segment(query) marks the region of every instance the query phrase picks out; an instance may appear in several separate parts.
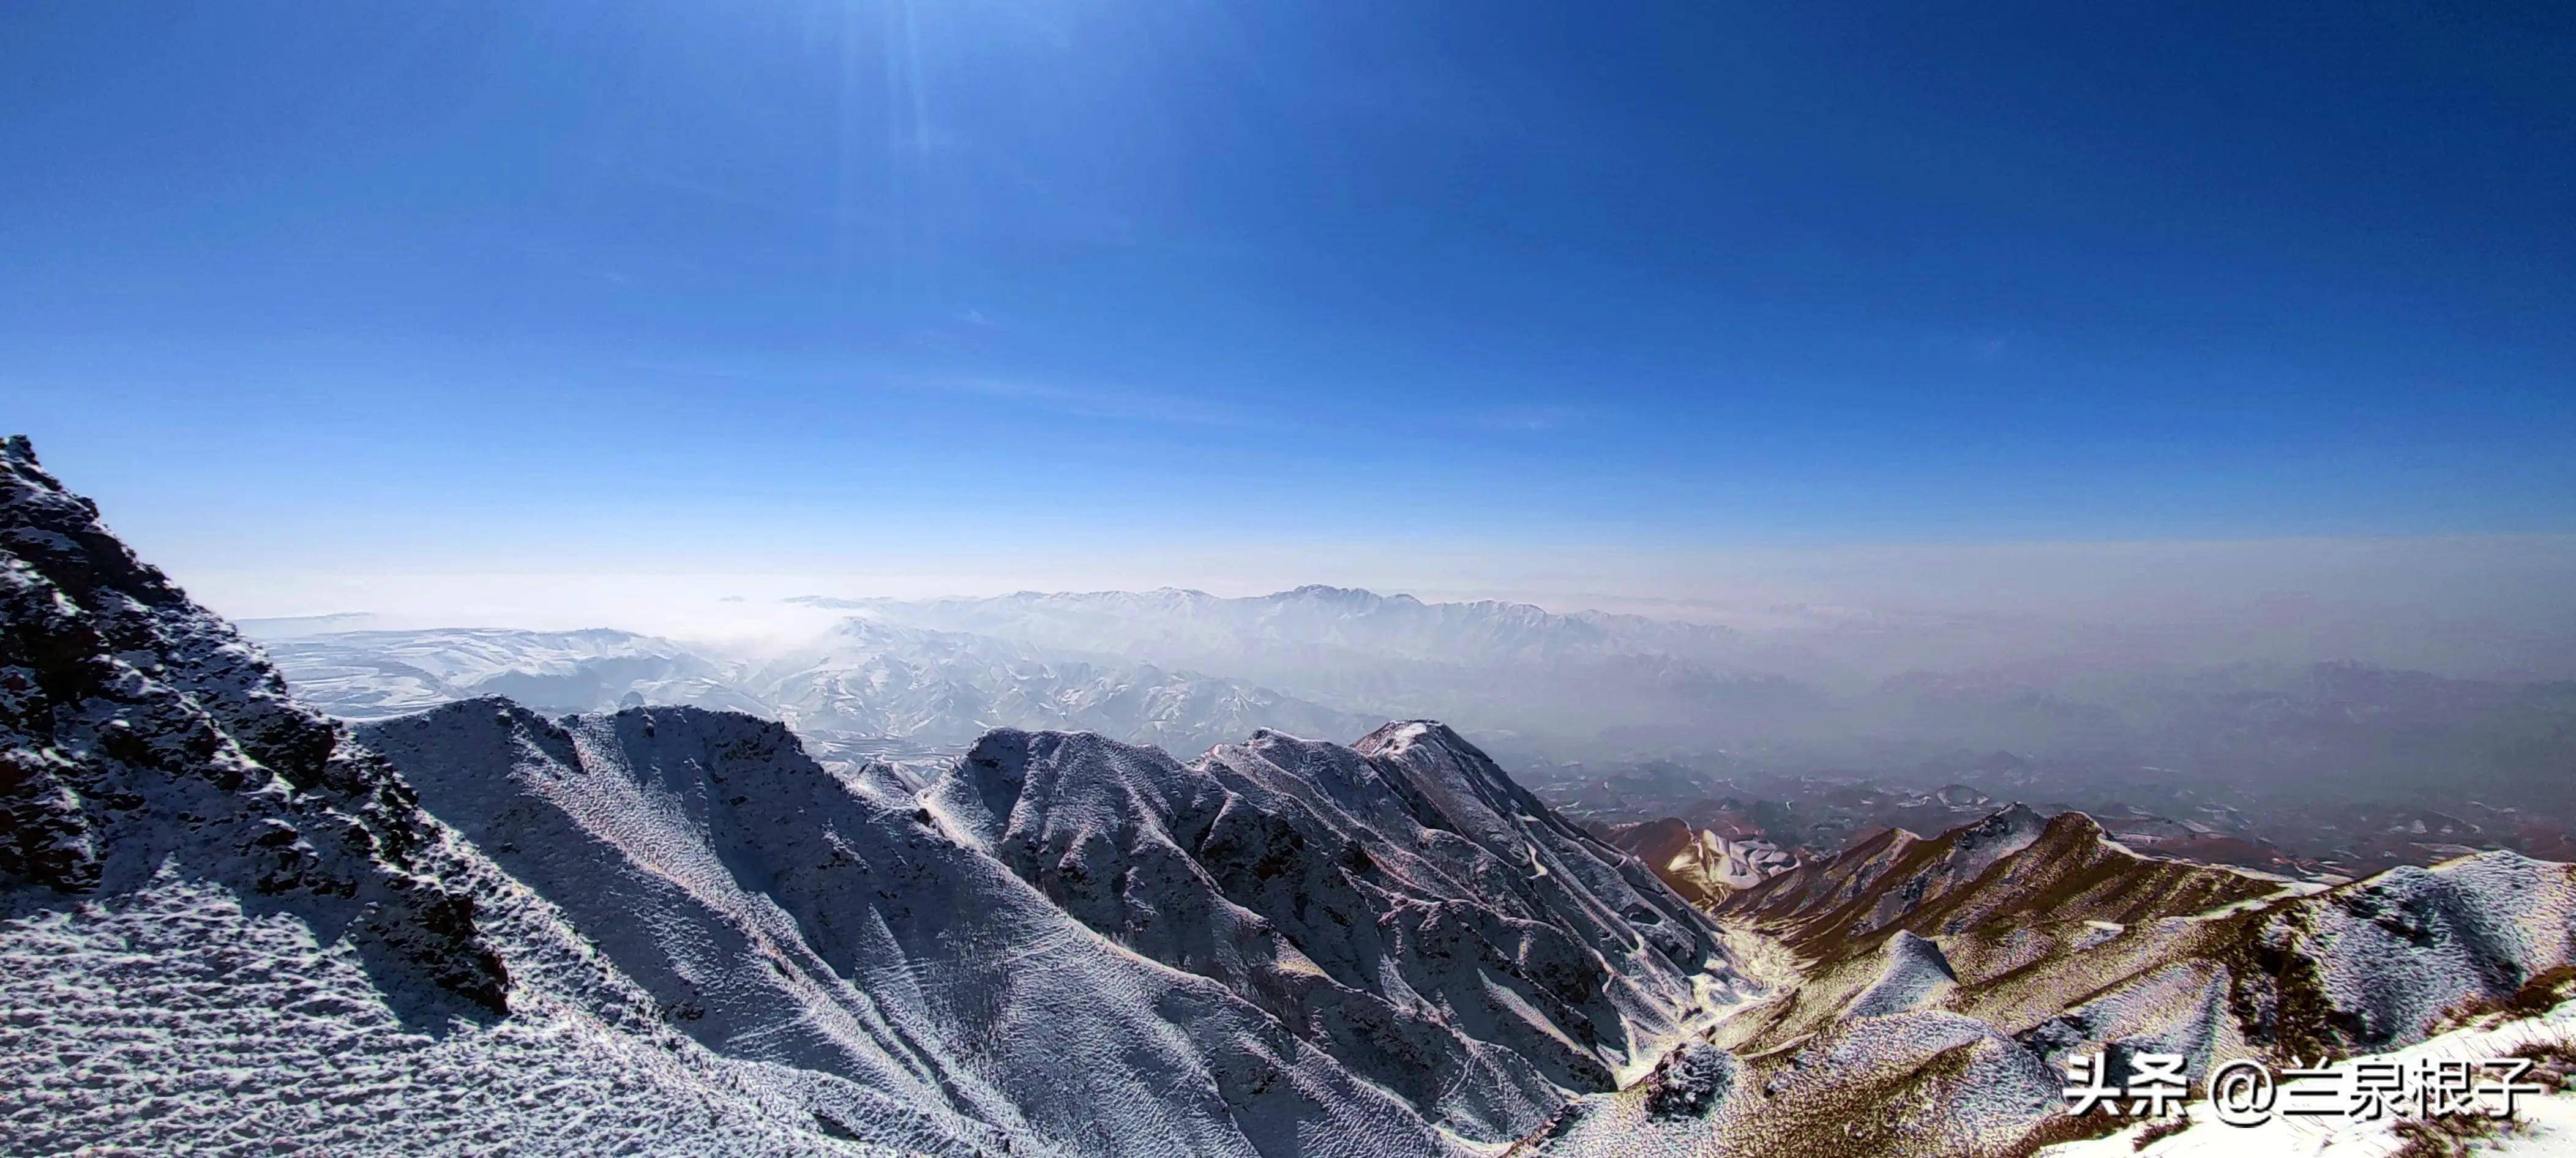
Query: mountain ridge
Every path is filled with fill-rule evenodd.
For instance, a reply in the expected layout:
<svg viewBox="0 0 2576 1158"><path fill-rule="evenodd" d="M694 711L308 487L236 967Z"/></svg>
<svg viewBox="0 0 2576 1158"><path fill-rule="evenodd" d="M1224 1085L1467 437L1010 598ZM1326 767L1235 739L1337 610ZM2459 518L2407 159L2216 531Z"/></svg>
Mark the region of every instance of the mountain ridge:
<svg viewBox="0 0 2576 1158"><path fill-rule="evenodd" d="M1544 1117L1547 1088L1606 1089L1640 1046L1628 1026L1674 1032L1699 998L1687 977L1719 962L1706 922L1659 885L1644 891L1561 820L1546 826L1544 806L1481 782L1491 765L1444 727L1391 723L1349 748L1266 732L1183 765L1165 754L1092 736L1004 731L988 735L922 796L930 811L1090 926L1153 958L1219 981L1327 1047L1389 1059L1379 1079L1414 1099L1444 1102L1446 1117ZM1555 864L1556 880L1527 885L1518 865ZM1659 966L1637 956L1649 946L1664 957Z"/></svg>

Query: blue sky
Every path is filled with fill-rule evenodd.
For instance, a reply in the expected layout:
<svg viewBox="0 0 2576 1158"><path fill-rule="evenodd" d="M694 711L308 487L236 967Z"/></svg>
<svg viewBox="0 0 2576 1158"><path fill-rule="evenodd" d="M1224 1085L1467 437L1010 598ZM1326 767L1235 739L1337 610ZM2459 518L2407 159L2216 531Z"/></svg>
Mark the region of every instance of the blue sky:
<svg viewBox="0 0 2576 1158"><path fill-rule="evenodd" d="M0 397L0 412L134 541L180 573L684 569L975 576L1011 586L1405 580L1405 552L1444 559L1422 583L1509 588L1532 556L1656 560L1678 592L1706 552L1935 544L2576 533L2576 13L2481 14L2415 5L1729 5L734 2L321 4L34 3L0 6ZM1207 558L1269 559L1211 576Z"/></svg>

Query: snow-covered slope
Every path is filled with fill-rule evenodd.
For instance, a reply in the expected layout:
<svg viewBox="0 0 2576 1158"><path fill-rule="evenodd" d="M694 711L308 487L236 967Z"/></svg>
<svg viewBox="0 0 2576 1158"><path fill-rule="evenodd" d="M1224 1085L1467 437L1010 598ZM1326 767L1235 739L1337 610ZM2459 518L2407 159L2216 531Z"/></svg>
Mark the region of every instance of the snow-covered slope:
<svg viewBox="0 0 2576 1158"><path fill-rule="evenodd" d="M2200 911L2281 891L2281 883L2241 872L2137 855L2109 841L2099 826L2079 812L2046 819L2018 803L1928 840L1901 829L1884 830L1837 854L1728 896L1720 912L1756 923L1803 951L1822 957L1904 928L1928 935L1994 930L2034 919L2128 921Z"/></svg>
<svg viewBox="0 0 2576 1158"><path fill-rule="evenodd" d="M159 571L140 562L98 524L93 505L66 492L40 468L24 438L12 438L0 452L0 653L1 816L0 877L16 900L115 895L143 887L175 867L350 932L386 969L433 983L436 991L490 1013L506 1010L507 976L492 946L474 927L472 899L432 876L441 866L435 825L418 810L407 786L329 721L292 703L281 681L228 625L189 602Z"/></svg>
<svg viewBox="0 0 2576 1158"><path fill-rule="evenodd" d="M1215 981L1278 1018L1292 1031L1466 1136L1507 1141L1541 1120L1571 1091L1610 1089L1621 1070L1658 1052L1708 1000L1703 984L1730 982L1706 920L1645 871L1548 812L1446 727L1416 723L1388 725L1352 748L1266 732L1182 766L1163 753L1081 734L998 732L983 739L924 797L941 821L1009 867L1090 928L1143 955Z"/></svg>
<svg viewBox="0 0 2576 1158"><path fill-rule="evenodd" d="M559 901L570 925L651 994L672 1025L723 1054L846 1078L899 1100L995 1124L1012 1137L1071 1154L1369 1154L1380 1144L1431 1154L1449 1146L1412 1111L1216 983L1136 957L1078 923L990 858L948 836L918 804L822 769L781 724L677 707L548 720L501 701L472 701L368 726L361 735L418 786L426 806L451 821L522 883Z"/></svg>

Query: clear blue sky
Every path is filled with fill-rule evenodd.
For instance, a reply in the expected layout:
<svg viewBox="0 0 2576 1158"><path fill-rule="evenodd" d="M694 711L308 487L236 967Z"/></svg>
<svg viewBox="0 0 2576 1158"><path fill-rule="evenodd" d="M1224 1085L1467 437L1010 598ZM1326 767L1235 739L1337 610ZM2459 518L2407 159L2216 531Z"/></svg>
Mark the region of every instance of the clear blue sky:
<svg viewBox="0 0 2576 1158"><path fill-rule="evenodd" d="M1435 542L1468 555L1590 545L1650 552L1744 545L2576 532L2576 8L2542 5L1988 5L1052 2L138 3L27 0L0 13L0 414L134 538L186 568L244 555L456 562L722 554L745 569L900 550L1007 553L1013 543Z"/></svg>

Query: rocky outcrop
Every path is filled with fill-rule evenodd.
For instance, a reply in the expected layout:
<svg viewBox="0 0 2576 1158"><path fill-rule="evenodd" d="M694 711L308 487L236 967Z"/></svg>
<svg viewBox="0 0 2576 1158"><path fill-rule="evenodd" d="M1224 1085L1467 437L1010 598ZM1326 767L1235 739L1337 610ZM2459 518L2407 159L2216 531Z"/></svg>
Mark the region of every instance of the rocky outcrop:
<svg viewBox="0 0 2576 1158"><path fill-rule="evenodd" d="M205 875L355 933L375 965L415 975L491 1015L506 1012L509 981L501 956L477 930L474 900L439 880L448 853L408 787L332 722L289 701L283 683L226 623L193 604L158 570L140 561L99 523L95 505L63 490L20 436L0 447L0 877L22 905L46 903L21 891L35 888L68 899L132 889L166 868Z"/></svg>
<svg viewBox="0 0 2576 1158"><path fill-rule="evenodd" d="M1634 855L1682 896L1705 909L1713 909L1731 895L1795 867L1795 857L1761 839L1731 839L1672 816L1609 828L1604 838L1612 847Z"/></svg>

